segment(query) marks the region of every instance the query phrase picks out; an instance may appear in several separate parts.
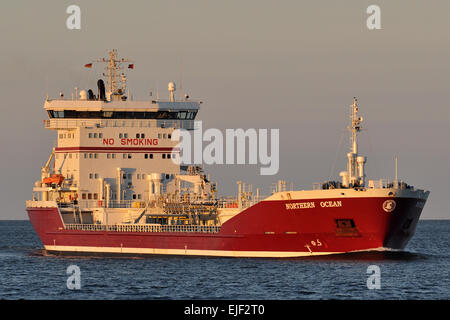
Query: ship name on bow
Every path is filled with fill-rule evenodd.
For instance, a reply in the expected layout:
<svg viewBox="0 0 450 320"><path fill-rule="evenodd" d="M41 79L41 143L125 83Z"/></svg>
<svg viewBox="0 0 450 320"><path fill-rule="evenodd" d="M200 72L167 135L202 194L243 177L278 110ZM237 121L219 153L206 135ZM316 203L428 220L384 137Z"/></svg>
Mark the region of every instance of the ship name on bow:
<svg viewBox="0 0 450 320"><path fill-rule="evenodd" d="M315 203L313 202L298 202L294 203L286 203L286 208L287 210L304 209L315 208Z"/></svg>
<svg viewBox="0 0 450 320"><path fill-rule="evenodd" d="M311 209L316 207L315 202L297 202L293 203L286 203L286 208L287 210L306 209ZM341 207L343 206L341 201L320 201L319 203L320 207L324 208Z"/></svg>

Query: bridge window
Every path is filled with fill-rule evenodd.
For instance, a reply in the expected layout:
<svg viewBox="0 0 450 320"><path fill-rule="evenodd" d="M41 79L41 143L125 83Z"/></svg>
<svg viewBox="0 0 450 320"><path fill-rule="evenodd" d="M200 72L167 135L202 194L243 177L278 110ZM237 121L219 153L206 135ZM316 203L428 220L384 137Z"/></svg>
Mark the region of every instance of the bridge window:
<svg viewBox="0 0 450 320"><path fill-rule="evenodd" d="M67 110L61 111L49 110L48 114L50 118L85 118L108 119L182 119L180 120L189 119L194 119L196 112L178 111L110 111L85 111Z"/></svg>
<svg viewBox="0 0 450 320"><path fill-rule="evenodd" d="M186 119L187 112L186 112L182 111L184 112L179 112L178 114L178 118L181 119Z"/></svg>

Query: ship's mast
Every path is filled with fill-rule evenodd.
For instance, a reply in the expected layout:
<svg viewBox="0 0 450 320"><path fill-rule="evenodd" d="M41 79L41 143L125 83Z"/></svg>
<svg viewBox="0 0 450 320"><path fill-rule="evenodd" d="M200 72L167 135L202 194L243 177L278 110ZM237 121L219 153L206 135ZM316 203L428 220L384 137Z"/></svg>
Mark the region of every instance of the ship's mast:
<svg viewBox="0 0 450 320"><path fill-rule="evenodd" d="M343 184L345 187L354 186L364 186L365 182L365 178L364 165L366 161L366 158L362 156L358 156L358 144L357 139L359 131L360 132L363 119L362 117L358 115L358 107L357 100L355 97L353 103L350 107L350 124L348 128L350 132L350 151L347 155L348 159L347 167L347 171L340 174L343 178Z"/></svg>
<svg viewBox="0 0 450 320"><path fill-rule="evenodd" d="M103 58L96 61L99 62L103 62L107 64L105 68L106 72L103 74L106 78L108 83L107 87L110 94L124 94L126 89L126 78L125 74L120 72L123 68L122 69L121 63L126 62L131 62L129 59L118 58L117 50L114 49L108 52L108 58ZM121 81L121 86L119 85Z"/></svg>
<svg viewBox="0 0 450 320"><path fill-rule="evenodd" d="M357 135L359 133L363 119L362 117L358 116L358 109L357 100L355 97L353 103L350 107L351 109L350 116L350 120L351 120L349 128L351 132L351 152L355 154L359 153L358 152Z"/></svg>

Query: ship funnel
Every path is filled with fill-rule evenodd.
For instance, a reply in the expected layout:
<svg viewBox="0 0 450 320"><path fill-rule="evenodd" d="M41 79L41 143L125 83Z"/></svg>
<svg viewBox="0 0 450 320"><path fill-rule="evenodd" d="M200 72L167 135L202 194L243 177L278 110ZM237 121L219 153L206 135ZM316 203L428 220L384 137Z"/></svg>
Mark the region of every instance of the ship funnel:
<svg viewBox="0 0 450 320"><path fill-rule="evenodd" d="M98 94L99 100L106 100L105 89L104 81L101 79L99 79L97 83L98 89Z"/></svg>

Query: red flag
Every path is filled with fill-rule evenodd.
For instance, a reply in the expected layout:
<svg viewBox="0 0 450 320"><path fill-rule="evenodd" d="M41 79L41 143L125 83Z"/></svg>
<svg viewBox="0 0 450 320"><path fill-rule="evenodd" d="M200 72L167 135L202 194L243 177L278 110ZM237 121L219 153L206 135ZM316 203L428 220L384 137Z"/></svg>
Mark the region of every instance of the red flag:
<svg viewBox="0 0 450 320"><path fill-rule="evenodd" d="M92 67L92 63L87 64L83 65L88 68L91 68Z"/></svg>
<svg viewBox="0 0 450 320"><path fill-rule="evenodd" d="M134 64L129 64L128 67L130 69L134 69Z"/></svg>

